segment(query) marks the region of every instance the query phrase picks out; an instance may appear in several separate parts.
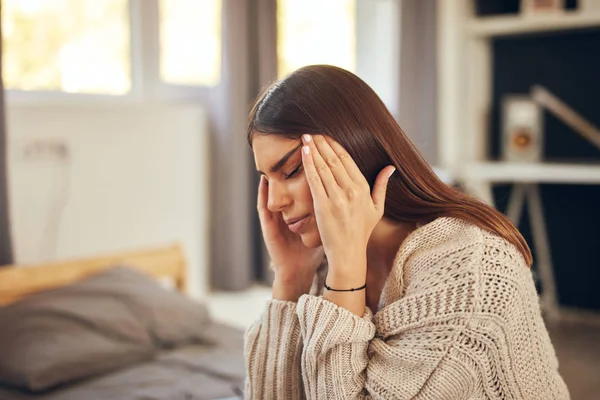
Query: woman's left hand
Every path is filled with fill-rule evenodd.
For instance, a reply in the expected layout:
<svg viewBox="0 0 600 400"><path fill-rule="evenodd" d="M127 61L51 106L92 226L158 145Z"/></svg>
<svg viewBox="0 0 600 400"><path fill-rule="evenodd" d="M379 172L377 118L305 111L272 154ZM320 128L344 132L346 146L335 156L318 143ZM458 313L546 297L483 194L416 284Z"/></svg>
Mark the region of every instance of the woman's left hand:
<svg viewBox="0 0 600 400"><path fill-rule="evenodd" d="M388 181L396 167L386 166L377 177L372 192L366 179L347 151L332 138L321 135L303 135L304 144L302 158L306 176L312 195L315 215L321 239L330 269L329 274L335 273L340 279L335 281L362 286L366 278L366 252L369 239L373 230L383 215Z"/></svg>

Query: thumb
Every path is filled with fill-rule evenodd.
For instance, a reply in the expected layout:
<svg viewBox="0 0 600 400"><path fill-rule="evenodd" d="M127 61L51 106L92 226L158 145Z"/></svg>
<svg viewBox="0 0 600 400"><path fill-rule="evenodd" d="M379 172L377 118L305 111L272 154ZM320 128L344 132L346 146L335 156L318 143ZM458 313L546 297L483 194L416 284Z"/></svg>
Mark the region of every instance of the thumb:
<svg viewBox="0 0 600 400"><path fill-rule="evenodd" d="M387 190L388 185L390 177L397 169L393 166L388 166L383 169L378 175L375 181L372 192L372 199L377 210L383 213L384 209Z"/></svg>

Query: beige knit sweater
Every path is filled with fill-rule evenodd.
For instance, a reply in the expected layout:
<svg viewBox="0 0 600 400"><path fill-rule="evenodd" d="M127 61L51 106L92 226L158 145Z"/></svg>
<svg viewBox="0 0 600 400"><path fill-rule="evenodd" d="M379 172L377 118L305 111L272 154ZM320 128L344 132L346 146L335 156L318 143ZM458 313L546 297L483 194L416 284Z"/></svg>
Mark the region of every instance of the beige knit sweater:
<svg viewBox="0 0 600 400"><path fill-rule="evenodd" d="M402 243L382 294L379 309L375 315L367 308L362 318L319 297L324 270L316 278L310 295L302 295L298 303L270 300L262 317L249 328L246 334L246 399L453 399L569 399L568 391L557 371L558 363L541 315L537 295L530 271L520 253L508 242L473 225L456 219L444 217L418 228Z"/></svg>

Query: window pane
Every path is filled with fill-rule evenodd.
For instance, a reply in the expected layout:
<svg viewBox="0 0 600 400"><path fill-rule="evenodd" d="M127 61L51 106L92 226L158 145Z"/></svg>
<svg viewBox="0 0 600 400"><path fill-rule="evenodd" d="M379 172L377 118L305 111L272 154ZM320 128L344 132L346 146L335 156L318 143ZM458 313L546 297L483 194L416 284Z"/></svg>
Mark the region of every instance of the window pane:
<svg viewBox="0 0 600 400"><path fill-rule="evenodd" d="M221 57L221 0L160 0L160 70L162 81L174 84L215 86L220 80Z"/></svg>
<svg viewBox="0 0 600 400"><path fill-rule="evenodd" d="M130 41L127 0L2 0L3 56L4 79L7 89L61 91L74 93L122 94L128 92L131 86L130 71Z"/></svg>
<svg viewBox="0 0 600 400"><path fill-rule="evenodd" d="M282 77L300 67L311 64L328 64L335 65L354 72L356 55L355 47L356 30L355 25L355 0L278 0L277 4L278 36L278 75Z"/></svg>

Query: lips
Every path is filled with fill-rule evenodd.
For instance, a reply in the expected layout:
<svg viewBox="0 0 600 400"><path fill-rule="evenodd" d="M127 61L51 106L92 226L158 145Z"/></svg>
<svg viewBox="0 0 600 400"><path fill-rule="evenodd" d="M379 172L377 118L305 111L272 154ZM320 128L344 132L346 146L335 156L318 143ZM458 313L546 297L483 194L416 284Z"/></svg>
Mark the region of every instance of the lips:
<svg viewBox="0 0 600 400"><path fill-rule="evenodd" d="M310 216L310 214L302 217L295 218L291 218L287 220L285 220L285 222L290 230L295 233L300 233L303 227L308 220Z"/></svg>
<svg viewBox="0 0 600 400"><path fill-rule="evenodd" d="M287 225L290 225L299 221L300 221L305 218L309 216L308 214L300 217L294 218L292 218L286 219L285 222Z"/></svg>

